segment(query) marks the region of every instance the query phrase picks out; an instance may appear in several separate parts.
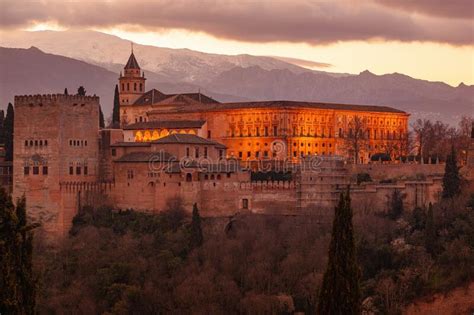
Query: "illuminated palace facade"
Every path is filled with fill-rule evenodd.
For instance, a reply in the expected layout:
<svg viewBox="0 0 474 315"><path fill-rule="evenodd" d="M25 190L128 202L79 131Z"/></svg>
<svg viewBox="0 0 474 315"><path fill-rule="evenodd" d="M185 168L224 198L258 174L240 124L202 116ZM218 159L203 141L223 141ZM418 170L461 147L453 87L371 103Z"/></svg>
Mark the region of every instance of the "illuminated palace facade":
<svg viewBox="0 0 474 315"><path fill-rule="evenodd" d="M269 101L222 103L200 93L175 94L167 95L155 89L145 92L145 77L132 53L119 79L121 124L126 142L142 142L153 141L173 133L190 133L217 141L227 146L227 155L245 161L254 161L263 159L282 158L298 160L302 157L312 155L339 155L353 160L358 155L358 163L367 163L375 153L388 154L394 159L406 154L407 132L409 114L391 107L290 101ZM274 148L276 142L283 145L283 152ZM356 149L358 154L353 154Z"/></svg>

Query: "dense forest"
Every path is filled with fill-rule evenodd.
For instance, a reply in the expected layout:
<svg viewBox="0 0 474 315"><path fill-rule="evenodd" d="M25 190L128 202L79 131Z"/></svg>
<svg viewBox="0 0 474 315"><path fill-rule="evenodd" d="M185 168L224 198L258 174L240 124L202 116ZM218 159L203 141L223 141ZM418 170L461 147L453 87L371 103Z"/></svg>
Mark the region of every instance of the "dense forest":
<svg viewBox="0 0 474 315"><path fill-rule="evenodd" d="M210 314L248 313L257 314L304 312L308 314L316 312L323 275L326 269L328 248L331 235L331 217L279 217L248 215L232 218L210 219L187 216L178 202L173 202L166 212L156 215L135 212L85 208L76 217L69 237L55 249L47 246L40 233L36 234L34 261L38 284L37 312L41 313L128 314L185 313ZM407 304L417 298L461 286L474 280L474 197L466 194L444 200L428 208L403 209L399 194L392 196L392 210L385 214L354 214L356 252L361 275L360 283L362 308L376 313L399 314ZM203 228L203 243L196 242L196 221Z"/></svg>

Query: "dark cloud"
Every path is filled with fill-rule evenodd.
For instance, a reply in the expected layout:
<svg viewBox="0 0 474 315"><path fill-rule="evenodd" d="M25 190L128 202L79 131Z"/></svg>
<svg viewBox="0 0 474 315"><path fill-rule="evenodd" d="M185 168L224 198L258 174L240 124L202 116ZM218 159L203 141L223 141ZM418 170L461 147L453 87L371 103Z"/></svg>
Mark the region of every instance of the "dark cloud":
<svg viewBox="0 0 474 315"><path fill-rule="evenodd" d="M396 8L408 12L420 13L421 14L439 17L451 18L472 19L474 18L474 0L375 0L377 3L394 8Z"/></svg>
<svg viewBox="0 0 474 315"><path fill-rule="evenodd" d="M271 42L275 41L304 42L311 44L327 44L341 41L378 39L409 42L414 41L429 41L460 45L473 44L473 25L470 20L458 19L447 19L409 14L403 10L393 9L387 5L395 5L396 0L375 0L385 2L382 6L371 1L353 0L330 1L264 0L256 1L214 0L187 1L183 0L87 1L70 1L50 0L34 1L2 0L0 22L3 27L18 27L34 23L54 21L67 27L106 27L127 26L150 30L168 28L173 28L204 32L222 38L253 42Z"/></svg>

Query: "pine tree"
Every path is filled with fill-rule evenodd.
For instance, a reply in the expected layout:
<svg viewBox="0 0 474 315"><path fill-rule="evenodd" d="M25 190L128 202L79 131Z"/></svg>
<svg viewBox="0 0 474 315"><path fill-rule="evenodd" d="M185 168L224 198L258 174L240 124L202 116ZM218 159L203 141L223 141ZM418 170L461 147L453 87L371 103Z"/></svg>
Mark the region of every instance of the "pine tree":
<svg viewBox="0 0 474 315"><path fill-rule="evenodd" d="M360 273L356 258L355 246L352 221L352 213L349 190L345 194L341 193L339 202L335 210L335 215L333 223L332 236L329 253L328 265L324 276L319 298L318 313L336 315L357 314L361 314L359 284Z"/></svg>
<svg viewBox="0 0 474 315"><path fill-rule="evenodd" d="M81 96L85 96L86 95L86 91L84 87L82 86L81 86L78 88L77 95Z"/></svg>
<svg viewBox="0 0 474 315"><path fill-rule="evenodd" d="M459 169L457 165L457 159L455 150L453 145L451 148L451 153L447 157L445 168L445 173L443 177L443 190L442 195L443 199L452 198L460 194L460 187L461 181L459 173Z"/></svg>
<svg viewBox="0 0 474 315"><path fill-rule="evenodd" d="M32 230L38 225L27 225L26 212L26 204L24 198L18 199L16 208L12 202L11 197L7 195L2 188L0 194L0 286L0 314L35 314L36 286L32 272L32 243L33 239Z"/></svg>
<svg viewBox="0 0 474 315"><path fill-rule="evenodd" d="M99 107L99 127L101 128L105 128L105 123L104 116L100 105Z"/></svg>
<svg viewBox="0 0 474 315"><path fill-rule="evenodd" d="M65 88L64 93L64 95L68 95L68 90L69 89Z"/></svg>
<svg viewBox="0 0 474 315"><path fill-rule="evenodd" d="M194 203L193 208L192 216L191 229L191 243L192 247L198 247L202 245L203 241L203 236L201 224L201 218L199 212L199 210L196 203Z"/></svg>
<svg viewBox="0 0 474 315"><path fill-rule="evenodd" d="M112 122L112 126L115 128L119 128L120 126L120 111L119 92L118 85L115 86L114 99L113 109Z"/></svg>
<svg viewBox="0 0 474 315"><path fill-rule="evenodd" d="M13 106L10 102L8 105L6 118L5 119L4 128L4 132L5 142L4 140L5 148L5 158L8 162L13 160L13 142L14 120L14 111Z"/></svg>

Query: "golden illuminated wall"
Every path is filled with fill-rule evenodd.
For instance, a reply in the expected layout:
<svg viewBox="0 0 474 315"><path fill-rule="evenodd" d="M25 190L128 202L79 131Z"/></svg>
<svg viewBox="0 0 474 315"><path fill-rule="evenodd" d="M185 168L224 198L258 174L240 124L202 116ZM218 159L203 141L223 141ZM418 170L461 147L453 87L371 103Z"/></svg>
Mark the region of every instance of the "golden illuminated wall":
<svg viewBox="0 0 474 315"><path fill-rule="evenodd" d="M148 130L132 130L135 143L136 142L147 142L157 140L161 138L165 137L171 134L177 134L175 133L184 134L191 134L196 135L198 130L192 129L152 129Z"/></svg>
<svg viewBox="0 0 474 315"><path fill-rule="evenodd" d="M285 157L296 159L305 155L338 155L349 157L350 151L348 138L351 133L353 121L357 118L363 122L364 139L360 154L361 162L366 163L374 153L387 153L394 158L407 153L405 143L408 126L408 114L402 113L356 111L330 109L292 108L279 108L249 109L245 108L203 112L175 113L171 111L155 112L148 116L150 120L162 119L173 120L183 119L183 114L189 119L207 120L207 128L211 138L226 145L228 156L232 156L247 160L255 160L276 157L271 147L274 141L284 142L286 152Z"/></svg>
<svg viewBox="0 0 474 315"><path fill-rule="evenodd" d="M223 143L228 146L228 155L248 160L276 157L270 145L276 140L284 142L286 146L286 156L295 159L307 155L348 155L349 137L354 119L360 119L363 123L362 127L364 134L361 140L363 144L360 155L363 163L367 161L373 153L388 153L394 157L406 154L405 149L400 143L406 139L407 131L408 115L403 113L388 113L310 109L239 109L234 110L204 113L202 118L208 120L208 128L212 134L212 138Z"/></svg>

